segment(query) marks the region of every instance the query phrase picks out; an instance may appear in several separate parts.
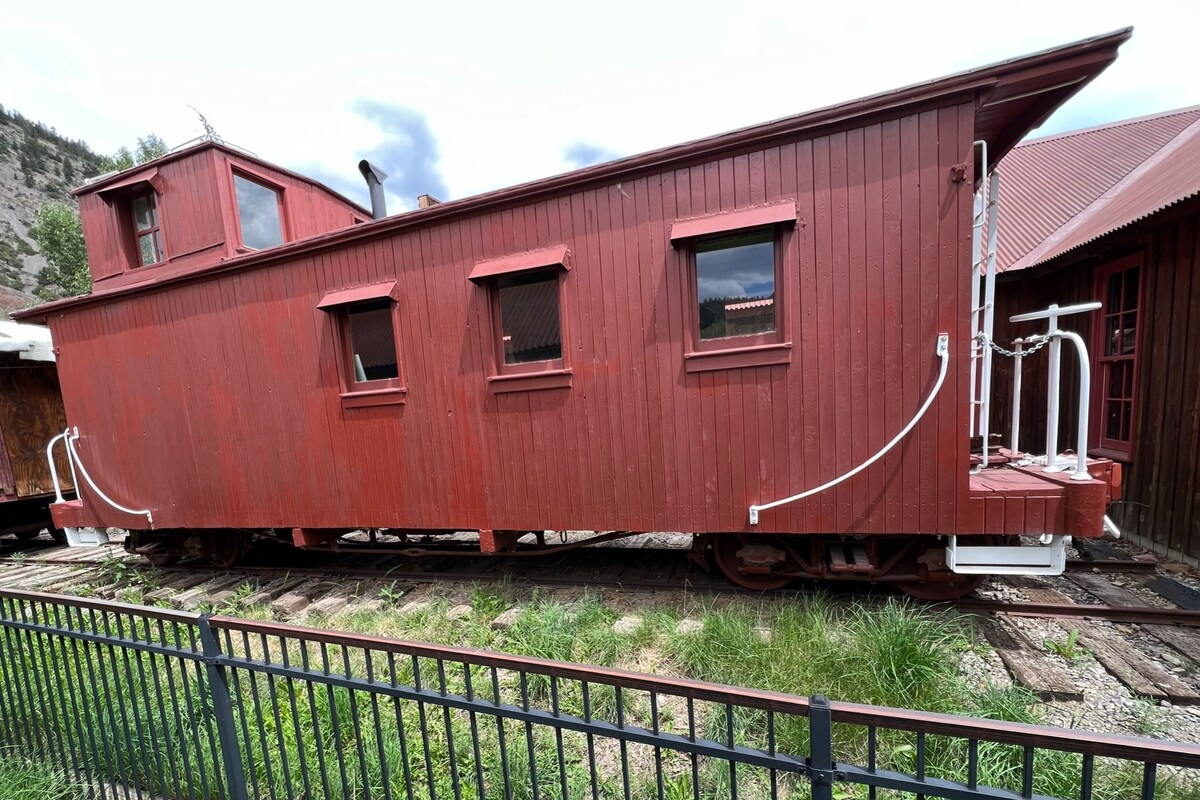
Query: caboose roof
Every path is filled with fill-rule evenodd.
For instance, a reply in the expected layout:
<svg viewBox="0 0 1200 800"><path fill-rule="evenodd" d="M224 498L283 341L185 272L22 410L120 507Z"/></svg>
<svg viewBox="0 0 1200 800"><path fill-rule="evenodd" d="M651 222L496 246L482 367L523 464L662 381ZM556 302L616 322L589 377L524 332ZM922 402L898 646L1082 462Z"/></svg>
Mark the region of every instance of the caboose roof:
<svg viewBox="0 0 1200 800"><path fill-rule="evenodd" d="M370 217L370 211L319 181L265 160L250 152L216 140L204 138L195 143L179 147L162 156L127 169L99 176L72 190L71 194L77 197L101 191L110 190L145 179L163 164L189 157L210 149L223 151L241 161L266 167L313 186Z"/></svg>
<svg viewBox="0 0 1200 800"><path fill-rule="evenodd" d="M988 143L990 161L995 163L1029 132L1115 60L1118 48L1133 35L1130 27L1110 33L844 103L554 176L361 224L230 259L216 267L159 271L155 278L133 285L98 287L89 295L56 301L14 314L17 319L36 320L55 312L184 282L272 263L348 243L522 203L526 203L669 168L698 163L720 155L850 127L973 99L976 104L975 137ZM87 188L102 188L102 181Z"/></svg>

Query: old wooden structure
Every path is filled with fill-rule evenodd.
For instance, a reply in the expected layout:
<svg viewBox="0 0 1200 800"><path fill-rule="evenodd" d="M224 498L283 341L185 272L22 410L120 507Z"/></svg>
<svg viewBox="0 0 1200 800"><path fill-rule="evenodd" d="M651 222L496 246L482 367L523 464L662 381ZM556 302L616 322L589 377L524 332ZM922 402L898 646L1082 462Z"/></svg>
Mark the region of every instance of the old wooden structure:
<svg viewBox="0 0 1200 800"><path fill-rule="evenodd" d="M943 592L960 592L976 579L948 570L958 534L1098 536L1108 495L1107 461L1073 477L1014 467L969 474L974 198L993 162L1114 60L1127 30L887 93L523 185L377 220L319 185L226 146L207 141L78 189L95 279L92 295L49 304L20 316L48 321L55 334L76 459L95 480L78 501L55 506L62 524L133 528L132 547L164 559L197 552L225 561L238 556L248 530L316 546L356 527L405 535L470 530L487 551L511 550L523 533L552 530L667 531L707 535L722 568L748 585L767 586L801 575L944 583ZM836 486L792 501L794 494L836 480Z"/></svg>
<svg viewBox="0 0 1200 800"><path fill-rule="evenodd" d="M23 538L32 538L48 527L56 539L61 535L52 524L49 507L54 497L54 486L46 454L46 443L67 424L54 363L49 331L43 327L0 321L0 534L14 533ZM72 487L67 463L60 452L57 463L62 470L61 485L69 492Z"/></svg>
<svg viewBox="0 0 1200 800"><path fill-rule="evenodd" d="M1016 148L999 166L1005 180L1000 253L999 318L1040 304L1100 301L1104 306L1074 325L1089 336L1091 357L1091 452L1124 464L1123 496L1110 514L1125 531L1162 552L1194 561L1200 558L1200 342L1200 164L1200 106L1030 141ZM1020 415L1020 447L1032 446L1045 435L1044 417ZM1023 383L1023 408L1044 404L1044 382ZM1011 341L1035 330L1029 323L1006 325L998 338ZM1007 439L1011 421L1011 401L1006 397L998 419ZM1063 374L1070 394L1079 383L1074 366ZM1063 416L1064 432L1072 429L1076 420L1074 413ZM1009 385L1012 363L1006 363L1001 385ZM1033 374L1034 365L1026 363L1025 375Z"/></svg>

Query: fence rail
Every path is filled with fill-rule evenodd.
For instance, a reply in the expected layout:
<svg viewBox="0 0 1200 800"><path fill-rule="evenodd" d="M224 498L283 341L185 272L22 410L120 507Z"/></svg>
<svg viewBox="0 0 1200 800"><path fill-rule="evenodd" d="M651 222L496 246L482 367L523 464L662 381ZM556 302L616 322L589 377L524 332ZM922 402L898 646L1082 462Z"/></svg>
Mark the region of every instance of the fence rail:
<svg viewBox="0 0 1200 800"><path fill-rule="evenodd" d="M1199 796L1200 745L1143 739L853 704L519 656L52 595L0 590L0 744L57 767L80 786L80 794L100 798L271 798L480 798L695 798L950 798L954 800L1182 798Z"/></svg>

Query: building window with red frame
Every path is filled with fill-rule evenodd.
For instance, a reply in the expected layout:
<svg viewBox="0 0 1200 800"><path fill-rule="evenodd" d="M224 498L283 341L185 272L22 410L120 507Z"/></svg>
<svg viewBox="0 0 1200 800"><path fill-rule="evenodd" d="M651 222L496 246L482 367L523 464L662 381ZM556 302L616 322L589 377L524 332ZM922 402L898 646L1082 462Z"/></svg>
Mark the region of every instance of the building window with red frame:
<svg viewBox="0 0 1200 800"><path fill-rule="evenodd" d="M1136 256L1100 268L1096 275L1096 292L1103 305L1096 322L1093 380L1093 423L1092 446L1102 454L1127 459L1131 457L1133 438L1141 298L1141 256Z"/></svg>
<svg viewBox="0 0 1200 800"><path fill-rule="evenodd" d="M132 198L130 204L135 241L139 265L146 266L160 262L165 259L155 193L152 191Z"/></svg>

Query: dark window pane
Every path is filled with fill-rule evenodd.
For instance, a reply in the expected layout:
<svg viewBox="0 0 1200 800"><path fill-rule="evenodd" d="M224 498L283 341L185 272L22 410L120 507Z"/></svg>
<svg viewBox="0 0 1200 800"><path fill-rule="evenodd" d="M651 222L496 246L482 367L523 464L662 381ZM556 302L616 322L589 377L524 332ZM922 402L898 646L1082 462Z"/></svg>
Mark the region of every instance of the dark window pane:
<svg viewBox="0 0 1200 800"><path fill-rule="evenodd" d="M1128 311L1136 309L1138 305L1138 293L1139 269L1135 267L1124 271L1124 294L1122 308Z"/></svg>
<svg viewBox="0 0 1200 800"><path fill-rule="evenodd" d="M1104 355L1118 355L1120 352L1120 315L1107 316L1105 319L1106 332L1104 344Z"/></svg>
<svg viewBox="0 0 1200 800"><path fill-rule="evenodd" d="M1134 353L1136 344L1136 311L1128 311L1123 316L1122 336L1121 345L1121 353L1127 355Z"/></svg>
<svg viewBox="0 0 1200 800"><path fill-rule="evenodd" d="M1124 388L1126 383L1125 374L1128 364L1124 361L1118 361L1108 363L1109 378L1108 382L1107 397L1111 399L1117 399L1125 397Z"/></svg>
<svg viewBox="0 0 1200 800"><path fill-rule="evenodd" d="M1121 295L1122 278L1121 273L1113 273L1108 280L1108 295L1105 310L1106 313L1115 313L1121 311L1123 306Z"/></svg>
<svg viewBox="0 0 1200 800"><path fill-rule="evenodd" d="M399 377L393 322L392 305L390 301L385 300L350 306L348 316L355 382L394 379Z"/></svg>
<svg viewBox="0 0 1200 800"><path fill-rule="evenodd" d="M551 360L562 358L562 342L558 295L558 275L553 272L540 271L530 274L500 278L498 285L504 364L515 364Z"/></svg>
<svg viewBox="0 0 1200 800"><path fill-rule="evenodd" d="M771 231L759 231L698 242L696 248L697 297L699 304L699 332L701 340L750 335L771 332L776 329L775 298L775 260L773 235Z"/></svg>
<svg viewBox="0 0 1200 800"><path fill-rule="evenodd" d="M153 195L146 195L134 198L132 202L132 207L135 224L137 230L147 230L155 226L155 215L153 201Z"/></svg>
<svg viewBox="0 0 1200 800"><path fill-rule="evenodd" d="M155 244L155 239L156 233L148 233L138 237L139 256L141 265L145 266L156 263L160 260Z"/></svg>
<svg viewBox="0 0 1200 800"><path fill-rule="evenodd" d="M272 189L235 174L234 178L243 245L256 249L265 249L282 243L282 234L278 193Z"/></svg>
<svg viewBox="0 0 1200 800"><path fill-rule="evenodd" d="M1105 432L1105 437L1109 439L1121 441L1125 439L1122 432L1123 410L1124 403L1120 401L1109 401L1106 403Z"/></svg>

